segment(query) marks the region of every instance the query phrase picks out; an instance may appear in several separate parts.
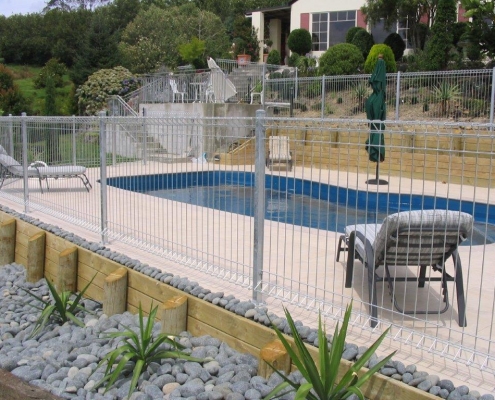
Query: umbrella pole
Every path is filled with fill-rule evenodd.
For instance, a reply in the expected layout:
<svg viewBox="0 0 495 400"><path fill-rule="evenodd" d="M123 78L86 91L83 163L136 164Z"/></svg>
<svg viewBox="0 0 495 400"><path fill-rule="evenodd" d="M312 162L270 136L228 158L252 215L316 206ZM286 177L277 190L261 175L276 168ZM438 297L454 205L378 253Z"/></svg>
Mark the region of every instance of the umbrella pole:
<svg viewBox="0 0 495 400"><path fill-rule="evenodd" d="M379 179L379 162L377 162L376 165L376 175L375 179L371 179L365 182L368 184L379 185L388 185L388 181L381 179Z"/></svg>

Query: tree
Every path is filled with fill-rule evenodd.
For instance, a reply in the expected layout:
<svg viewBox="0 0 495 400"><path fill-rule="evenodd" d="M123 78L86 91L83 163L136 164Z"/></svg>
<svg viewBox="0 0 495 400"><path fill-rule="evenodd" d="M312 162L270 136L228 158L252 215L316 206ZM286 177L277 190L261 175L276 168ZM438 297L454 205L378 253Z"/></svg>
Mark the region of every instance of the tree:
<svg viewBox="0 0 495 400"><path fill-rule="evenodd" d="M195 37L193 37L190 42L184 44L179 46L179 52L183 60L188 63L193 65L196 69L205 68L206 63L205 58L205 42Z"/></svg>
<svg viewBox="0 0 495 400"><path fill-rule="evenodd" d="M366 17L366 22L371 24L372 26L383 20L385 28L391 28L394 23L401 22L406 23L410 32L409 37L412 42L414 48L420 48L422 29L420 26L426 16L428 26L434 22L437 14L437 4L439 0L366 0L366 5L361 8Z"/></svg>
<svg viewBox="0 0 495 400"><path fill-rule="evenodd" d="M46 152L45 161L50 164L60 160L59 147L59 132L55 129L45 129L45 136ZM53 74L48 74L45 79L45 91L46 89L45 100L44 115L51 116L57 115L56 100L56 90L54 78Z"/></svg>
<svg viewBox="0 0 495 400"><path fill-rule="evenodd" d="M23 112L29 113L31 108L29 103L25 97L22 94L18 87L14 82L13 72L8 68L1 64L0 65L0 110L6 115L10 114L15 115L19 115Z"/></svg>
<svg viewBox="0 0 495 400"><path fill-rule="evenodd" d="M495 11L493 1L473 0L461 0L462 6L466 11L465 16L472 19L468 24L468 33L465 37L470 43L470 48L467 50L475 53L478 46L482 52L492 60L495 56Z"/></svg>
<svg viewBox="0 0 495 400"><path fill-rule="evenodd" d="M153 5L148 9L142 9L131 23L125 28L119 47L125 66L135 73L149 73L164 65L172 67L178 66L180 61L179 45L190 42L193 37L205 42L205 54L214 58L226 53L231 43L219 18L212 13L200 10L192 4L188 4L181 7L173 7L166 9L161 9Z"/></svg>
<svg viewBox="0 0 495 400"><path fill-rule="evenodd" d="M55 9L59 9L65 11L69 11L79 9L84 9L93 10L97 7L106 4L110 2L110 0L48 0L44 9L43 8L43 13Z"/></svg>
<svg viewBox="0 0 495 400"><path fill-rule="evenodd" d="M428 61L426 67L430 70L442 70L447 68L450 56L449 54L453 46L453 41L454 37L453 32L453 27L456 21L456 0L438 0L438 13L435 22L432 27L431 32L431 36L427 42L425 49Z"/></svg>

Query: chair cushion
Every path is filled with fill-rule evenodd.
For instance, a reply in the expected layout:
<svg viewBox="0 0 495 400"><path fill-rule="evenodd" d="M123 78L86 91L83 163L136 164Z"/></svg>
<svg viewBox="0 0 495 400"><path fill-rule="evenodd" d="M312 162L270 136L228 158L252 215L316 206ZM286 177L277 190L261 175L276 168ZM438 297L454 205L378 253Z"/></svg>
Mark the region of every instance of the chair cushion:
<svg viewBox="0 0 495 400"><path fill-rule="evenodd" d="M448 230L466 231L469 235L471 231L473 222L473 217L469 214L457 211L437 210L418 210L416 211L408 211L392 214L385 218L380 228L377 232L373 245L375 257L375 262L379 264L383 259L387 241L392 237L397 235L397 231L405 229L420 229L423 231L435 231L441 236ZM408 248L397 248L398 253L410 251ZM421 238L415 238L417 242Z"/></svg>
<svg viewBox="0 0 495 400"><path fill-rule="evenodd" d="M385 218L382 224L362 224L350 225L345 228L346 235L349 236L352 231L358 231L362 233L369 242L374 250L375 260L375 265L380 265L384 260L387 241L396 236L399 230L408 229L421 229L421 231L430 231L437 232L438 236L442 237L447 230L464 231L468 234L472 231L473 217L469 214L457 211L435 210L418 210L416 211L408 211L392 214ZM355 249L360 256L364 259L365 255L365 247L362 241L356 238L355 243ZM398 255L401 254L407 254L410 250L410 246L403 248L396 248L394 252ZM421 236L413 236L408 241L409 245L421 241ZM445 247L456 243L442 243L442 247Z"/></svg>
<svg viewBox="0 0 495 400"><path fill-rule="evenodd" d="M53 166L41 167L37 169L41 177L57 177L72 176L84 174L86 172L86 168L83 166L79 166L68 165L64 166Z"/></svg>
<svg viewBox="0 0 495 400"><path fill-rule="evenodd" d="M23 174L23 169L20 163L10 156L6 154L0 154L0 164L8 170L11 174L22 176Z"/></svg>

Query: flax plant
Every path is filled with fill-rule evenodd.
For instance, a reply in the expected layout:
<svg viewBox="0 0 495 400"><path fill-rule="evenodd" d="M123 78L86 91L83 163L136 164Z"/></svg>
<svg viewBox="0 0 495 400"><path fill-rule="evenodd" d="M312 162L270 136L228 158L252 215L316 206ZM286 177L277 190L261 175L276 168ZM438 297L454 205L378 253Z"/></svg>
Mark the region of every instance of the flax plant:
<svg viewBox="0 0 495 400"><path fill-rule="evenodd" d="M164 358L178 358L191 361L203 362L203 360L192 357L181 351L185 348L173 339L175 337L162 333L158 334L156 338L153 337L153 327L158 308L151 306L151 310L148 318L145 324L142 308L140 303L139 308L139 331L138 333L125 325L126 330L122 332L116 332L108 333L105 337L112 338L123 338L125 343L116 349L109 352L105 356L100 362L97 369L101 366L106 363L106 367L104 376L95 386L96 389L106 383L105 390L107 392L119 377L128 362L136 362L133 370L131 383L128 395L129 398L137 385L140 376L151 362L158 362Z"/></svg>
<svg viewBox="0 0 495 400"><path fill-rule="evenodd" d="M295 400L307 399L312 400L331 400L344 399L353 394L364 400L360 387L387 363L395 353L390 354L367 371L361 374L360 370L370 358L388 333L388 328L376 341L351 367L344 375L341 380L337 381L339 367L345 344L345 340L352 307L350 304L346 309L342 327L339 332L339 324L336 325L332 346L328 345L325 328L322 323L321 313L319 317L318 338L319 345L318 354L318 364L316 364L298 332L295 324L288 310L284 308L285 314L294 340L296 351L278 328L274 326L277 335L283 344L294 364L304 378L305 382L300 384L287 377L270 364L277 374L284 380L266 396L265 400L279 397L291 390L296 390Z"/></svg>
<svg viewBox="0 0 495 400"><path fill-rule="evenodd" d="M47 278L46 280L50 293L50 300L45 300L29 290L21 288L23 290L31 296L41 302L44 306L33 305L36 308L42 311L30 335L30 338L34 337L41 331L42 331L48 322L52 321L61 325L68 321L70 321L83 328L84 323L74 315L79 311L84 311L89 312L80 304L84 294L93 281L96 275L96 274L75 298L72 298L72 292L64 290L59 294L53 284Z"/></svg>

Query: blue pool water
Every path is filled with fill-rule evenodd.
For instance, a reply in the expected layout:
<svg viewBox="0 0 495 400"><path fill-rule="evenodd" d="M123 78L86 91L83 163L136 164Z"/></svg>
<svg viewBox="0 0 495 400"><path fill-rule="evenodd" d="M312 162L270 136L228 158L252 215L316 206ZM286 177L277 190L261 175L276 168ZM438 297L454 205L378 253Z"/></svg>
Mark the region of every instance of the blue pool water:
<svg viewBox="0 0 495 400"><path fill-rule="evenodd" d="M334 231L343 232L346 225L357 223L373 223L380 222L389 214L401 211L438 208L464 211L474 216L476 222L471 244L495 243L495 207L487 204L420 195L368 192L288 177L267 175L265 179L265 217L270 220L291 224ZM201 171L193 172L109 178L106 184L119 188L148 194L177 201L250 216L253 216L254 182L254 174L247 172L223 171Z"/></svg>

